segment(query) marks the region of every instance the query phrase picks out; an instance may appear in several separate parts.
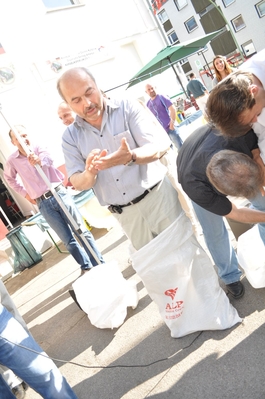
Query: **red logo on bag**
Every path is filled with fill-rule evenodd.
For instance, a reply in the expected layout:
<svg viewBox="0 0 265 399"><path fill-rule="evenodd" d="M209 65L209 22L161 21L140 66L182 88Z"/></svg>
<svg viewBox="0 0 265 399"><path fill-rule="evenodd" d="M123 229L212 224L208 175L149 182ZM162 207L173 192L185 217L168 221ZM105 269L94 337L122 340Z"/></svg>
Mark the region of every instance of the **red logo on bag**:
<svg viewBox="0 0 265 399"><path fill-rule="evenodd" d="M165 295L170 296L172 300L174 300L176 293L178 289L179 288L174 288L176 289L169 289L165 291Z"/></svg>
<svg viewBox="0 0 265 399"><path fill-rule="evenodd" d="M178 287L177 287L173 289L169 289L164 292L164 294L172 298L172 303L167 303L166 306L165 310L166 312L166 319L175 319L181 316L183 312L184 305L182 300L174 301Z"/></svg>

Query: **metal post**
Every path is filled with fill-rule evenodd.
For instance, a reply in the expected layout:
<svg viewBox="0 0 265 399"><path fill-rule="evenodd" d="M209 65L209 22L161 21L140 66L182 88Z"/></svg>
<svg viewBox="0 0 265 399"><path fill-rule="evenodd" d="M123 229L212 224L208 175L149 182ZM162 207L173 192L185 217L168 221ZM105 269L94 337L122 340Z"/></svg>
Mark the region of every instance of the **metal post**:
<svg viewBox="0 0 265 399"><path fill-rule="evenodd" d="M213 78L214 77L211 69L204 55L203 51L201 51L201 55L203 56L205 62L212 77ZM197 53L200 54L200 52Z"/></svg>
<svg viewBox="0 0 265 399"><path fill-rule="evenodd" d="M182 88L183 91L186 96L187 97L188 97L186 91L180 78L175 68L174 69L174 65L171 62L170 57L167 57L167 58L169 61L176 76L179 83Z"/></svg>
<svg viewBox="0 0 265 399"><path fill-rule="evenodd" d="M8 224L8 225L12 230L13 226L12 224L3 210L1 206L0 209L0 211L6 220Z"/></svg>

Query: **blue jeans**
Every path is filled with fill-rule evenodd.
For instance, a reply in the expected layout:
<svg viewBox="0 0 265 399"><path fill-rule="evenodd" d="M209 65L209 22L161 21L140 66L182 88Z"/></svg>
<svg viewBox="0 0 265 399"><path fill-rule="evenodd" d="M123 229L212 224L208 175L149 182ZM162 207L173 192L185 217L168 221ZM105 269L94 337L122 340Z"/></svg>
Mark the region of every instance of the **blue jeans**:
<svg viewBox="0 0 265 399"><path fill-rule="evenodd" d="M176 126L174 130L169 129L167 132L171 140L178 150L180 149L183 143L183 142L179 134L178 130L180 130Z"/></svg>
<svg viewBox="0 0 265 399"><path fill-rule="evenodd" d="M82 248L73 235L73 229L66 215L57 201L54 196L53 196L48 199L38 200L38 206L41 213L47 222L60 238L69 252L80 266L83 269L88 269L98 265L97 261L86 245L81 235L79 238L82 244L83 248ZM65 206L76 222L84 237L87 241L101 263L104 263L103 257L97 247L93 235L86 229L81 215L77 208L71 195L67 193L67 191L63 186L57 193L61 199Z"/></svg>
<svg viewBox="0 0 265 399"><path fill-rule="evenodd" d="M259 194L254 198L248 200L251 202L250 208L253 209L254 209L265 212L265 197L264 197L260 194ZM265 244L265 223L259 223L258 225L259 231L261 238L263 240L264 246Z"/></svg>
<svg viewBox="0 0 265 399"><path fill-rule="evenodd" d="M219 277L223 280L225 284L229 284L239 280L242 273L238 267L238 260L228 235L228 232L224 223L223 217L208 211L198 205L192 201L193 206L198 219L202 227L205 241L210 252L214 262L217 267Z"/></svg>
<svg viewBox="0 0 265 399"><path fill-rule="evenodd" d="M1 303L0 305L0 363L12 370L18 376L45 399L77 399L77 397L52 360L37 353L44 353L40 346L36 342L33 338L21 325ZM15 399L15 397L1 375L0 377L0 398L11 399ZM37 352L32 352L16 345L22 345Z"/></svg>

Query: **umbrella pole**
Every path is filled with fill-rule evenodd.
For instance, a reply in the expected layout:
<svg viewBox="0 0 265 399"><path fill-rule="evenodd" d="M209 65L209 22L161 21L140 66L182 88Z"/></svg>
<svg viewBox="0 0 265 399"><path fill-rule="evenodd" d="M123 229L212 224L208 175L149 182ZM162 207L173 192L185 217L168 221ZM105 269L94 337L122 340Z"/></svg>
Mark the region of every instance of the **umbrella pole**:
<svg viewBox="0 0 265 399"><path fill-rule="evenodd" d="M204 55L203 51L197 53L199 54L197 55L201 54L202 55L207 66L210 74L211 74L212 80L214 77L212 71Z"/></svg>
<svg viewBox="0 0 265 399"><path fill-rule="evenodd" d="M167 57L167 58L169 61L176 76L178 81L181 86L183 91L186 96L186 98L187 96L188 98L187 93L179 76L177 72L174 67L174 66L171 62L170 57Z"/></svg>
<svg viewBox="0 0 265 399"><path fill-rule="evenodd" d="M73 228L75 233L82 238L82 244L87 247L98 264L100 264L100 261L97 255L86 239L82 231L72 216L59 196L52 185L40 166L40 165L36 164L35 167L43 180L46 184L49 189L52 193L56 200L68 219L71 224ZM0 105L0 113L7 124L10 128L21 145L27 156L33 151L28 147L15 128L11 125L3 114L1 104Z"/></svg>

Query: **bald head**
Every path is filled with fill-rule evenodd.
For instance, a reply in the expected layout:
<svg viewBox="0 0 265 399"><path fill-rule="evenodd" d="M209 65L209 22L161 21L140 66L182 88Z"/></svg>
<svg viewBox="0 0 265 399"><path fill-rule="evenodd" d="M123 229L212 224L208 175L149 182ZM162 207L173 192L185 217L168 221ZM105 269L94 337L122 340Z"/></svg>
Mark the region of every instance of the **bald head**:
<svg viewBox="0 0 265 399"><path fill-rule="evenodd" d="M157 94L154 87L150 84L148 84L150 83L146 84L145 88L145 92L149 95L151 99L154 99L155 98Z"/></svg>
<svg viewBox="0 0 265 399"><path fill-rule="evenodd" d="M68 70L62 74L57 83L57 88L59 93L64 100L70 107L72 111L73 111L83 119L94 126L99 125L101 121L103 112L103 97L101 92L97 86L95 79L89 70L83 67L76 67Z"/></svg>
<svg viewBox="0 0 265 399"><path fill-rule="evenodd" d="M81 79L87 76L95 83L95 79L91 73L87 68L83 67L76 67L68 70L61 75L57 82L57 89L60 95L63 99L64 101L68 102L65 97L64 91L64 87L67 86L67 82L73 82L78 79Z"/></svg>
<svg viewBox="0 0 265 399"><path fill-rule="evenodd" d="M62 121L64 125L68 126L72 123L74 122L75 117L74 113L70 107L66 102L63 102L59 104L58 109L58 115L59 117Z"/></svg>
<svg viewBox="0 0 265 399"><path fill-rule="evenodd" d="M239 197L254 198L260 191L263 185L263 170L255 161L245 154L230 150L221 150L214 155L207 166L206 171L207 176L211 184L219 191L224 194Z"/></svg>

